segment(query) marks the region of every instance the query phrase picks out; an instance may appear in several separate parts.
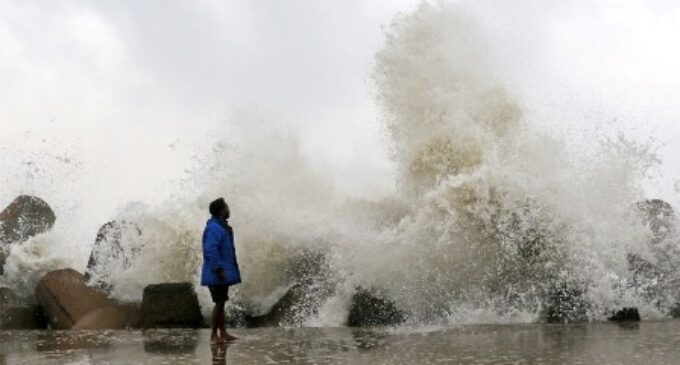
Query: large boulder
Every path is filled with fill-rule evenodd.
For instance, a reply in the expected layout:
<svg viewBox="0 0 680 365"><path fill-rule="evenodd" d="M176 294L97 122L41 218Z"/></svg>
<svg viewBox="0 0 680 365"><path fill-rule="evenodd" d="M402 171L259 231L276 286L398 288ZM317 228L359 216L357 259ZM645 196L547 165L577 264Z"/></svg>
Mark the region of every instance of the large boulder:
<svg viewBox="0 0 680 365"><path fill-rule="evenodd" d="M116 304L102 292L87 285L85 276L72 269L61 269L47 274L40 280L35 290L35 295L47 316L52 329L70 329L80 320L92 311L102 308L113 306Z"/></svg>
<svg viewBox="0 0 680 365"><path fill-rule="evenodd" d="M278 300L268 313L258 316L246 316L246 322L248 327L268 327L289 326L297 323L307 315L312 312L315 306L310 300L307 300L309 293L303 285L295 284L287 290L285 294Z"/></svg>
<svg viewBox="0 0 680 365"><path fill-rule="evenodd" d="M202 326L203 320L197 296L191 283L166 283L150 285L144 289L141 309L142 315L142 326L145 328L198 328Z"/></svg>
<svg viewBox="0 0 680 365"><path fill-rule="evenodd" d="M99 308L89 312L80 318L71 328L73 330L93 330L116 329L123 329L131 327L128 317L121 310L114 306L109 306L107 307Z"/></svg>
<svg viewBox="0 0 680 365"><path fill-rule="evenodd" d="M639 322L641 319L637 308L633 307L626 307L613 313L608 319L615 322Z"/></svg>
<svg viewBox="0 0 680 365"><path fill-rule="evenodd" d="M0 306L0 330L24 330L43 329L47 328L47 319L42 309L38 306L24 306L13 305L9 306Z"/></svg>
<svg viewBox="0 0 680 365"><path fill-rule="evenodd" d="M92 283L99 288L108 291L110 288L109 278L111 273L128 269L131 265L134 259L139 255L142 246L141 239L141 231L136 223L125 221L116 221L114 220L103 225L97 233L87 265L85 274Z"/></svg>
<svg viewBox="0 0 680 365"><path fill-rule="evenodd" d="M386 326L397 325L404 322L405 318L405 313L397 308L395 304L387 299L377 290L369 290L359 286L355 292L352 299L348 321L348 325L353 327Z"/></svg>
<svg viewBox="0 0 680 365"><path fill-rule="evenodd" d="M42 199L32 196L23 195L18 197L0 213L0 242L5 243L21 242L35 235L46 232L53 227L56 217L49 205Z"/></svg>
<svg viewBox="0 0 680 365"><path fill-rule="evenodd" d="M142 324L141 303L137 302L131 303L117 303L115 306L119 311L123 313L126 319L127 327L134 328L141 328Z"/></svg>
<svg viewBox="0 0 680 365"><path fill-rule="evenodd" d="M302 324L306 319L318 314L319 308L336 292L338 280L325 256L322 252L307 250L292 260L286 275L291 284L286 292L266 314L257 316L249 316L245 319L249 327L297 326Z"/></svg>

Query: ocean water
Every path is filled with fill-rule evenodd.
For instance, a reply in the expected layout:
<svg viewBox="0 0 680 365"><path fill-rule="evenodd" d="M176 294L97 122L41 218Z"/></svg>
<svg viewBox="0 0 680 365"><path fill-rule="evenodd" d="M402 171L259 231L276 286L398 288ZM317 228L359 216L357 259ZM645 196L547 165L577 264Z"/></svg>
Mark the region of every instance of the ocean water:
<svg viewBox="0 0 680 365"><path fill-rule="evenodd" d="M304 307L312 300L318 305L284 325L291 327L345 327L356 287L375 289L405 314L407 327L451 326L542 322L555 297L567 292L580 320L601 321L622 307L638 307L644 320L665 320L680 301L680 274L674 269L680 261L680 239L673 214L660 226L641 215L637 203L653 197L646 194L647 177L662 163L646 135L625 135L608 123L601 135L586 135L576 142L533 108L538 101L528 100L498 47L504 43L469 4L425 1L410 12L398 15L385 30L385 43L375 56L370 84L381 117L374 122L382 127L395 177L380 194L352 194L336 187L344 182L313 165L298 133L269 115L246 109L237 113L209 138L186 136L201 141L195 148L179 149L187 170L171 184L158 184L156 198L121 202L119 209L106 216L88 201L107 196L106 181L101 181L101 171L78 161L88 153L55 144L46 144L47 153L22 154L20 150L2 155L3 178L12 189L0 192L7 203L19 192L35 193L54 206L59 220L52 231L11 247L0 284L14 288L29 302L38 279L48 271L69 266L83 272L98 228L110 220L132 222L130 233L121 235L122 254L101 251L103 265L92 278L109 283L112 296L121 301L140 301L145 285L176 281L197 283L201 260L200 239L210 200L223 195L231 205L243 283L233 290L232 303L255 315L267 312L296 280L300 254L312 251L324 256L324 276L316 278L325 296L297 298ZM145 338L137 332L120 337L113 333L113 348L125 348ZM471 333L454 331L434 334L434 343L444 343L449 336L475 338ZM641 274L631 267L631 256L645 261L652 268ZM211 303L206 290L198 291L206 315ZM587 325L573 328L620 331L609 325ZM424 347L420 335L404 335L403 340ZM578 106L556 110L578 118ZM280 330L252 331L253 340ZM554 327L536 325L525 327L540 333ZM347 339L352 330L327 330ZM320 330L312 329L298 332L302 338ZM619 333L634 338L640 331ZM46 333L56 342L62 334ZM650 326L674 326L672 322ZM386 337L399 343L402 337Z"/></svg>
<svg viewBox="0 0 680 365"><path fill-rule="evenodd" d="M611 323L594 323L571 325L520 324L516 325L476 325L445 329L414 330L380 328L362 329L336 328L278 328L237 330L233 332L242 339L231 344L219 346L210 345L208 330L173 330L92 332L32 331L0 331L0 365L27 364L45 365L50 364L286 364L518 364L677 364L680 357L680 321L653 321L622 325Z"/></svg>

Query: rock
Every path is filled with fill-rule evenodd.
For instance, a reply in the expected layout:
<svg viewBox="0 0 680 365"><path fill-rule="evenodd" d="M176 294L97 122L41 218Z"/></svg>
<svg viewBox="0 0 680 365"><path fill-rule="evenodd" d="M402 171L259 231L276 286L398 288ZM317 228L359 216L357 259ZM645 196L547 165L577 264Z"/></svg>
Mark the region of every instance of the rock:
<svg viewBox="0 0 680 365"><path fill-rule="evenodd" d="M0 330L22 330L45 329L47 328L47 319L42 309L38 306L0 306Z"/></svg>
<svg viewBox="0 0 680 365"><path fill-rule="evenodd" d="M163 284L148 285L144 290L141 309L142 315L142 326L145 328L197 328L201 327L203 321L197 296L191 283L167 283Z"/></svg>
<svg viewBox="0 0 680 365"><path fill-rule="evenodd" d="M13 290L7 287L0 287L0 306L3 306L16 305L20 303L20 301L19 297L15 294Z"/></svg>
<svg viewBox="0 0 680 365"><path fill-rule="evenodd" d="M141 250L141 231L137 225L133 223L125 221L112 221L103 225L98 231L88 262L85 273L86 277L96 286L107 291L110 290L110 283L108 282L111 272L120 271L128 269Z"/></svg>
<svg viewBox="0 0 680 365"><path fill-rule="evenodd" d="M21 242L35 235L46 232L53 227L56 217L49 205L41 199L33 196L22 195L17 198L0 213L0 242L7 243Z"/></svg>
<svg viewBox="0 0 680 365"><path fill-rule="evenodd" d="M383 297L374 291L370 291L360 286L353 295L348 321L349 326L354 327L385 326L397 325L405 321L405 314L396 307L394 303Z"/></svg>
<svg viewBox="0 0 680 365"><path fill-rule="evenodd" d="M45 201L36 197L23 195L18 197L0 213L0 275L4 274L4 265L9 254L9 247L1 244L19 243L24 241L35 235L46 232L53 227L56 217L49 205Z"/></svg>
<svg viewBox="0 0 680 365"><path fill-rule="evenodd" d="M640 321L640 316L637 308L633 307L627 307L614 313L608 320L618 322L631 321Z"/></svg>
<svg viewBox="0 0 680 365"><path fill-rule="evenodd" d="M259 316L246 316L246 322L248 327L273 327L290 325L298 321L298 318L310 311L310 306L305 304L305 298L306 294L305 289L302 285L296 284L289 289L276 303L267 314Z"/></svg>
<svg viewBox="0 0 680 365"><path fill-rule="evenodd" d="M588 320L587 312L588 310L588 305L583 296L583 290L578 285L564 282L553 284L549 291L544 309L544 317L547 323L573 323L584 322Z"/></svg>
<svg viewBox="0 0 680 365"><path fill-rule="evenodd" d="M669 310L669 314L671 317L672 318L680 318L680 303L676 303L675 305L671 306L671 308Z"/></svg>
<svg viewBox="0 0 680 365"><path fill-rule="evenodd" d="M293 326L300 325L304 320L317 314L322 304L336 292L337 280L323 253L314 251L305 251L292 261L287 275L292 283L288 290L266 314L258 316L250 316L245 319L249 327L260 327Z"/></svg>
<svg viewBox="0 0 680 365"><path fill-rule="evenodd" d="M72 269L63 269L47 273L39 282L35 291L36 297L47 315L51 328L56 329L69 329L87 314L97 309L112 306L116 304L102 292L86 285L86 279L83 275Z"/></svg>
<svg viewBox="0 0 680 365"><path fill-rule="evenodd" d="M129 327L134 328L141 328L142 324L141 303L118 303L114 306L125 315Z"/></svg>
<svg viewBox="0 0 680 365"><path fill-rule="evenodd" d="M71 328L73 330L93 330L116 329L124 329L132 326L128 318L118 307L110 306L93 310L81 317Z"/></svg>

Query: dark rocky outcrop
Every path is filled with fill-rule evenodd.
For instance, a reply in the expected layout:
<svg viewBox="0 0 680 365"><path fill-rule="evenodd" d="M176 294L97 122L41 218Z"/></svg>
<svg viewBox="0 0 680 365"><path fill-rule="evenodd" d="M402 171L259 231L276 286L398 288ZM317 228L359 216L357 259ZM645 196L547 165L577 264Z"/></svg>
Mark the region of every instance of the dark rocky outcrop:
<svg viewBox="0 0 680 365"><path fill-rule="evenodd" d="M56 329L70 329L84 317L91 312L98 309L112 306L116 304L102 292L85 284L87 279L83 275L72 269L63 269L48 273L40 280L35 290L35 296L47 315L51 328Z"/></svg>
<svg viewBox="0 0 680 365"><path fill-rule="evenodd" d="M146 286L144 290L141 309L142 317L142 326L145 328L198 328L202 326L203 321L197 296L191 283L165 283Z"/></svg>
<svg viewBox="0 0 680 365"><path fill-rule="evenodd" d="M56 216L48 204L42 199L32 196L23 195L18 197L0 213L0 243L8 243L21 242L33 236L47 231L52 228L56 220Z"/></svg>
<svg viewBox="0 0 680 365"><path fill-rule="evenodd" d="M245 322L246 327L263 327L294 326L302 324L304 320L318 314L319 309L323 303L336 293L338 280L322 252L306 251L293 260L287 274L293 283L267 314L259 316L247 316L241 321L234 322L238 324ZM379 290L369 290L360 286L353 295L348 321L350 326L378 326L395 325L403 322L406 317L405 313L397 308L394 303L385 298ZM235 313L239 320L242 312Z"/></svg>
<svg viewBox="0 0 680 365"><path fill-rule="evenodd" d="M680 303L676 303L676 304L672 306L669 310L669 314L671 317L672 318L680 318Z"/></svg>
<svg viewBox="0 0 680 365"><path fill-rule="evenodd" d="M640 316L637 308L633 307L627 307L615 312L612 316L608 318L610 321L619 322L636 322L641 320Z"/></svg>
<svg viewBox="0 0 680 365"><path fill-rule="evenodd" d="M292 283L288 290L271 309L268 313L260 316L250 316L245 319L249 327L262 327L293 326L300 325L304 320L317 314L320 307L327 299L335 293L337 285L337 279L333 274L325 255L320 252L307 250L292 260L286 275Z"/></svg>
<svg viewBox="0 0 680 365"><path fill-rule="evenodd" d="M34 306L26 306L13 305L9 306L0 306L0 330L23 330L46 329L48 322L44 312L43 312L41 307L33 305Z"/></svg>
<svg viewBox="0 0 680 365"><path fill-rule="evenodd" d="M52 228L56 220L56 216L48 204L41 199L33 196L22 195L18 197L3 210L0 214L0 275L4 274L4 265L9 254L9 246L6 244L23 242L33 236L47 231Z"/></svg>
<svg viewBox="0 0 680 365"><path fill-rule="evenodd" d="M307 293L302 285L296 284L291 287L276 303L267 314L259 316L246 316L246 322L248 327L273 327L289 325L293 323L298 322L303 313L309 313L310 307L306 302Z"/></svg>
<svg viewBox="0 0 680 365"><path fill-rule="evenodd" d="M348 321L348 325L354 327L383 326L387 326L401 324L405 319L405 313L397 308L394 303L386 299L375 290L371 291L359 286L355 292L352 299Z"/></svg>
<svg viewBox="0 0 680 365"><path fill-rule="evenodd" d="M85 272L86 277L91 278L93 284L99 288L107 291L110 290L110 283L107 282L113 266L120 270L124 270L130 267L133 261L138 255L141 250L141 231L136 223L125 221L116 221L114 220L103 225L99 230L95 239Z"/></svg>

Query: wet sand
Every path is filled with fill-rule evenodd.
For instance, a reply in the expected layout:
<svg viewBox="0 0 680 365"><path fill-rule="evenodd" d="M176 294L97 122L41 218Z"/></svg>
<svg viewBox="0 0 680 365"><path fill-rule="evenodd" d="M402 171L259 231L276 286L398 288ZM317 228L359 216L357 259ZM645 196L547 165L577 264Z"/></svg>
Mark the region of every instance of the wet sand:
<svg viewBox="0 0 680 365"><path fill-rule="evenodd" d="M671 320L627 325L601 323L574 325L551 325L535 324L513 325L482 325L436 330L320 328L234 330L242 339L227 346L210 346L208 330L107 331L103 332L24 331L0 331L0 364L245 364L516 364L680 364L680 322Z"/></svg>

